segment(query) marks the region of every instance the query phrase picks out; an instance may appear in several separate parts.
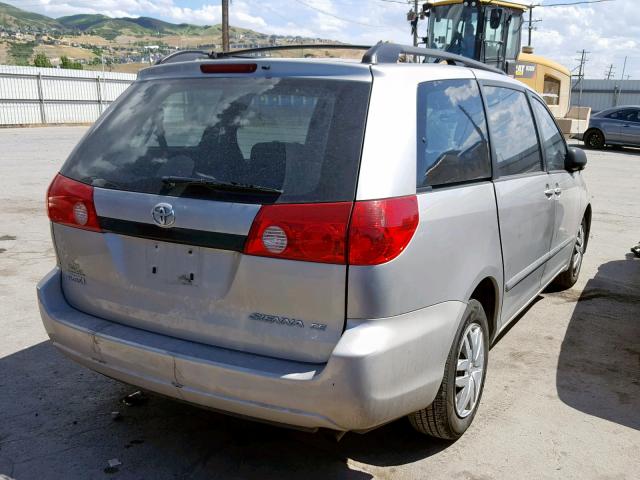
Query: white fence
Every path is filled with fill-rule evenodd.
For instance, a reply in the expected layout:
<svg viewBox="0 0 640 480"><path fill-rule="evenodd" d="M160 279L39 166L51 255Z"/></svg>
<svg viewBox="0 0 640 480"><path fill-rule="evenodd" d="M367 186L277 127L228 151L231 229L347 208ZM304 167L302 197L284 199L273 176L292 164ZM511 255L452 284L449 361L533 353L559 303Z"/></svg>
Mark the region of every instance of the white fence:
<svg viewBox="0 0 640 480"><path fill-rule="evenodd" d="M132 74L30 67L6 66L0 65L0 126L13 125L81 123L92 123L137 77Z"/></svg>

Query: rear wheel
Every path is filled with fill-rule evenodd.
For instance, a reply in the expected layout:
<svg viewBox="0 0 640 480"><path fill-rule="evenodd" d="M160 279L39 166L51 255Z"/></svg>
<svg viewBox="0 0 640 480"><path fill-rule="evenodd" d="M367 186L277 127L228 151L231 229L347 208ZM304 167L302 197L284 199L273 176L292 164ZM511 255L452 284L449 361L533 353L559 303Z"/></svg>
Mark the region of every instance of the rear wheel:
<svg viewBox="0 0 640 480"><path fill-rule="evenodd" d="M451 348L445 367L443 380L435 399L431 405L408 416L410 422L415 429L422 433L448 440L458 439L466 430L472 422L481 399L488 360L489 337L488 323L483 307L477 300L473 299L469 302L455 340Z"/></svg>
<svg viewBox="0 0 640 480"><path fill-rule="evenodd" d="M596 149L600 149L604 148L605 144L605 138L603 132L599 130L596 129L588 131L585 135L584 143L589 147Z"/></svg>
<svg viewBox="0 0 640 480"><path fill-rule="evenodd" d="M580 273L586 245L586 237L587 231L586 220L583 219L577 234L568 269L557 276L554 280L551 285L553 291L560 291L570 289L577 281Z"/></svg>

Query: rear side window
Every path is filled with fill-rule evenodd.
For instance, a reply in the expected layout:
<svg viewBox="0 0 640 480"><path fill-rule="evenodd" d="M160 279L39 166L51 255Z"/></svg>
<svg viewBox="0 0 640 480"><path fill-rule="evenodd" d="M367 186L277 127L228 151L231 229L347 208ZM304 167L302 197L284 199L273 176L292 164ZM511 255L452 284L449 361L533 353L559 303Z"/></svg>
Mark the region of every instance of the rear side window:
<svg viewBox="0 0 640 480"><path fill-rule="evenodd" d="M532 103L538 122L540 136L544 151L548 170L564 170L565 166L565 159L567 154L567 150L563 135L558 128L554 120L548 111L539 100L534 99Z"/></svg>
<svg viewBox="0 0 640 480"><path fill-rule="evenodd" d="M433 187L487 178L491 177L491 164L488 151L486 122L478 85L474 80L448 80L423 83L419 86L418 133L417 187Z"/></svg>
<svg viewBox="0 0 640 480"><path fill-rule="evenodd" d="M623 120L632 112L629 110L618 110L606 115L606 118L622 120Z"/></svg>
<svg viewBox="0 0 640 480"><path fill-rule="evenodd" d="M201 197L235 201L295 203L333 201L350 201L354 198L370 89L370 83L338 80L287 78L209 78L152 81L135 83L124 97L72 154L62 169L63 175L99 187L173 196ZM205 188L201 185L167 184L167 177L174 177L258 186L283 191L276 199L235 191L222 191Z"/></svg>
<svg viewBox="0 0 640 480"><path fill-rule="evenodd" d="M539 147L532 115L525 93L521 91L503 87L485 86L484 91L487 104L488 121L500 176L514 175L532 172L542 171L541 153Z"/></svg>

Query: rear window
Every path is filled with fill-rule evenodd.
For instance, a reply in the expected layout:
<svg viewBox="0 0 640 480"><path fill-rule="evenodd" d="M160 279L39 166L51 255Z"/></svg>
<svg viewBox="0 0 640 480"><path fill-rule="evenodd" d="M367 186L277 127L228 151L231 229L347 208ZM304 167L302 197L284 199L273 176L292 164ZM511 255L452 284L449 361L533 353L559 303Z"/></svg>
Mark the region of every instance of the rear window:
<svg viewBox="0 0 640 480"><path fill-rule="evenodd" d="M63 175L99 187L173 196L203 197L235 201L298 203L354 200L370 87L370 83L338 80L287 78L244 78L154 80L136 83L127 91L126 95L73 152L62 169ZM281 194L255 197L255 193L217 191L203 187L167 184L166 177L176 177L241 184L280 190Z"/></svg>

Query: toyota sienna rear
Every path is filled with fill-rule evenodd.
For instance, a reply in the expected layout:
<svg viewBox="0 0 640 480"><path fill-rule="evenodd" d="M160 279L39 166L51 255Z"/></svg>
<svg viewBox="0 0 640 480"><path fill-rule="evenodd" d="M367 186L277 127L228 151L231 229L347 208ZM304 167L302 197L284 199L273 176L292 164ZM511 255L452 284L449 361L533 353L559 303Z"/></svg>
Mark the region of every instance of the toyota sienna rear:
<svg viewBox="0 0 640 480"><path fill-rule="evenodd" d="M475 415L482 391L490 341L556 276L567 286L575 282L588 234L590 212L579 170L585 166L580 153L568 149L550 121L546 124L566 174L574 177L537 192L539 182L552 182L543 127L547 107L528 108L541 100L525 87L483 65L397 64L401 47L379 43L361 63L255 58L190 59L162 64L142 71L137 81L106 112L79 143L48 188L48 210L58 266L37 286L41 312L50 339L62 352L91 369L141 388L221 411L301 428L365 431L408 414L417 430L450 439L460 437ZM514 155L510 183L501 180L490 158ZM531 226L527 247L513 250L509 240ZM507 129L521 128L530 143L509 143ZM564 200L564 225L554 228L556 206ZM554 231L568 232L551 254ZM515 267L513 279L504 276Z"/></svg>

